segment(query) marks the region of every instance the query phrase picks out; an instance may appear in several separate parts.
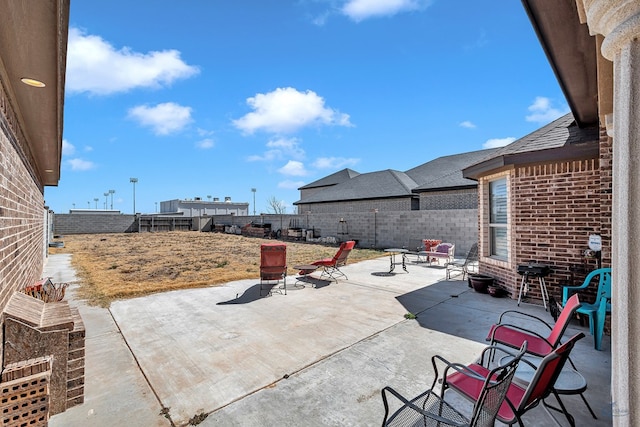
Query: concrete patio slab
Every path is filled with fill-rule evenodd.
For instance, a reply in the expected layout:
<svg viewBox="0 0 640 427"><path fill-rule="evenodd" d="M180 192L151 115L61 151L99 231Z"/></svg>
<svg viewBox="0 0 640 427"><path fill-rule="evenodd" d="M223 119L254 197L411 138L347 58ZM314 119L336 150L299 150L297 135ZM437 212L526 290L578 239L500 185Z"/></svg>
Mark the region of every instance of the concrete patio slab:
<svg viewBox="0 0 640 427"><path fill-rule="evenodd" d="M293 288L294 278L290 276L287 295L277 293L261 299L257 280L238 281L217 287L162 293L113 303L109 310L87 307L77 300L87 327L86 386L85 403L51 418L51 426L96 425L146 425L258 426L273 425L290 426L359 426L380 425L384 411L379 390L387 384L412 397L430 386L433 379L430 357L437 353L452 361L467 363L474 360L486 344L484 338L489 327L504 310L517 308L515 301L476 293L462 281L444 281L444 269L409 263L407 273L388 274L389 257L348 265L344 270L350 279L337 282L318 282L318 287ZM567 395L565 402L580 425L611 426L610 381L610 359L608 336L601 352L594 350L590 335L577 344L573 359L590 384L585 395L600 418L593 421L579 397ZM73 273L69 258L50 257L46 272L54 278ZM553 422L540 407L527 414L527 425L546 426ZM540 306L525 304L518 308L552 319ZM586 330L576 323L567 333ZM407 312L417 314L417 319L404 319ZM159 413L166 407L168 419Z"/></svg>

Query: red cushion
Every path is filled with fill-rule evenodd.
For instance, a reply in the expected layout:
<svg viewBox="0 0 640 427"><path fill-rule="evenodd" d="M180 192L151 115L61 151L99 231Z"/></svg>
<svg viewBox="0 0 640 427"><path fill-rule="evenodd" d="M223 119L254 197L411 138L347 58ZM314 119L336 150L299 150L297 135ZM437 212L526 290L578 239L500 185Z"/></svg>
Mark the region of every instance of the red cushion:
<svg viewBox="0 0 640 427"><path fill-rule="evenodd" d="M449 386L459 392L468 399L472 401L476 401L481 393L484 381L472 378L466 375L457 372L447 377L447 382ZM507 397L517 409L525 392L525 389L512 382L507 393ZM513 423L515 416L509 404L505 401L501 406L497 416L500 421L509 424ZM467 367L485 378L489 374L489 370L477 364L472 364Z"/></svg>

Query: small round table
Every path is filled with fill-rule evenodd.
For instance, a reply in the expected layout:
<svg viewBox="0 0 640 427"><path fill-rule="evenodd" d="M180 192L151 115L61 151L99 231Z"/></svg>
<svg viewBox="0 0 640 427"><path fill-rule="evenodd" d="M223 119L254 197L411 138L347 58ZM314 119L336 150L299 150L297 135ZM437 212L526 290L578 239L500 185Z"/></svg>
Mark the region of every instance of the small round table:
<svg viewBox="0 0 640 427"><path fill-rule="evenodd" d="M401 264L404 271L408 273L406 266L406 254L408 251L407 249L399 248L389 248L384 250L386 252L390 254L390 268L389 273L393 272L396 264ZM395 257L397 254L401 254L401 262L396 262Z"/></svg>
<svg viewBox="0 0 640 427"><path fill-rule="evenodd" d="M300 279L305 279L308 275L314 272L318 267L318 266L311 264L302 264L300 265L294 265L293 268L299 270L299 274L296 278L296 283L295 281L294 287L300 287L305 288L304 282ZM302 285L298 285L299 282L303 283Z"/></svg>

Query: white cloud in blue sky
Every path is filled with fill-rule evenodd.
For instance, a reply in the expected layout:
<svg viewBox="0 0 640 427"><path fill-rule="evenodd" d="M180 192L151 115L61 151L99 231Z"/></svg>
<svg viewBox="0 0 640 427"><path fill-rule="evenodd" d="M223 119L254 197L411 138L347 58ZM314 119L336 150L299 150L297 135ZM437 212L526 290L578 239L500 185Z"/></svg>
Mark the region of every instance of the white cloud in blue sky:
<svg viewBox="0 0 640 427"><path fill-rule="evenodd" d="M128 112L129 118L133 119L143 126L151 128L156 135L166 135L177 132L185 128L188 124L192 122L191 114L192 108L183 106L171 102L158 104L154 106L141 105L131 108Z"/></svg>
<svg viewBox="0 0 640 427"><path fill-rule="evenodd" d="M530 114L526 116L526 121L541 124L546 124L566 114L571 110L566 106L560 108L552 106L552 100L546 97L539 96L534 99L534 103L527 108Z"/></svg>
<svg viewBox="0 0 640 427"><path fill-rule="evenodd" d="M279 169L278 172L284 175L291 176L306 176L308 173L303 163L299 161L289 160L286 165Z"/></svg>
<svg viewBox="0 0 640 427"><path fill-rule="evenodd" d="M71 93L79 93L84 92L95 95L106 95L119 92L125 92L135 88L145 87L156 88L171 85L175 80L188 78L200 72L197 67L186 64L180 57L180 52L176 50L167 50L138 53L126 47L117 49L97 35L89 35L77 28L72 27L69 31L66 78L66 90Z"/></svg>
<svg viewBox="0 0 640 427"><path fill-rule="evenodd" d="M476 128L476 125L470 121L464 121L460 123L459 126L465 128L472 129Z"/></svg>
<svg viewBox="0 0 640 427"><path fill-rule="evenodd" d="M426 9L433 1L427 0L349 0L341 7L341 12L355 22L359 22L370 18L388 16L392 16L400 13Z"/></svg>
<svg viewBox="0 0 640 427"><path fill-rule="evenodd" d="M93 162L85 160L78 158L74 158L66 161L66 163L70 166L72 170L77 171L84 171L93 169L96 166Z"/></svg>
<svg viewBox="0 0 640 427"><path fill-rule="evenodd" d="M62 144L62 155L65 156L69 156L74 154L75 152L75 146L73 145L65 139L63 139Z"/></svg>
<svg viewBox="0 0 640 427"><path fill-rule="evenodd" d="M321 157L314 161L313 166L318 169L342 169L348 167L353 167L361 160L356 158L330 157Z"/></svg>
<svg viewBox="0 0 640 427"><path fill-rule="evenodd" d="M505 146L515 141L517 139L513 137L507 137L505 138L495 138L487 140L483 145L484 150L485 149L494 148Z"/></svg>
<svg viewBox="0 0 640 427"><path fill-rule="evenodd" d="M237 120L233 120L233 124L245 134L252 134L259 130L276 134L287 134L294 133L308 126L327 125L352 126L349 116L326 106L323 98L311 90L302 92L290 87L278 88L271 92L256 95L247 99L247 103L254 111L247 114Z"/></svg>
<svg viewBox="0 0 640 427"><path fill-rule="evenodd" d="M215 143L213 139L209 138L204 138L206 139L201 140L196 143L196 146L201 149L210 149L214 147Z"/></svg>

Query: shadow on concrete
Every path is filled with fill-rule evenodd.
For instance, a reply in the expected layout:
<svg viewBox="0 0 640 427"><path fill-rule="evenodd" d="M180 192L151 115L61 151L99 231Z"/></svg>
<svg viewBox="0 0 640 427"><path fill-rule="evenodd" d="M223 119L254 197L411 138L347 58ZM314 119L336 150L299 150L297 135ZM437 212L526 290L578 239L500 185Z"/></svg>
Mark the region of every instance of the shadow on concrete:
<svg viewBox="0 0 640 427"><path fill-rule="evenodd" d="M261 284L256 284L246 289L241 296L236 295L236 298L226 301L219 302L215 305L246 304L257 300L263 298L268 297L276 284L263 284L261 289Z"/></svg>

